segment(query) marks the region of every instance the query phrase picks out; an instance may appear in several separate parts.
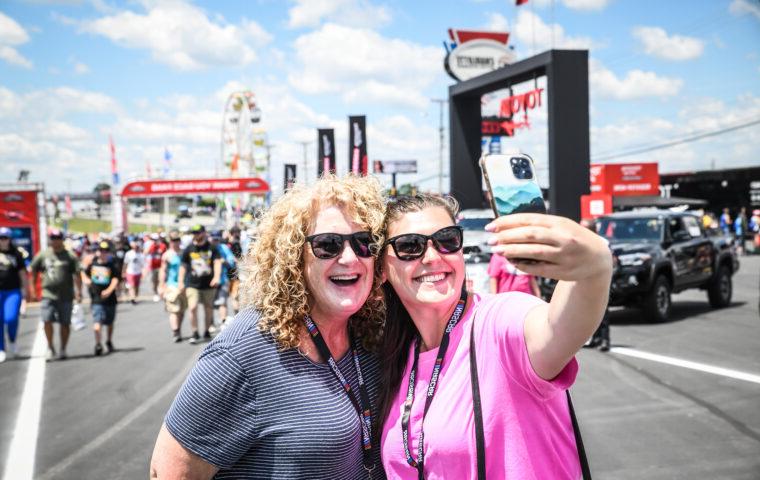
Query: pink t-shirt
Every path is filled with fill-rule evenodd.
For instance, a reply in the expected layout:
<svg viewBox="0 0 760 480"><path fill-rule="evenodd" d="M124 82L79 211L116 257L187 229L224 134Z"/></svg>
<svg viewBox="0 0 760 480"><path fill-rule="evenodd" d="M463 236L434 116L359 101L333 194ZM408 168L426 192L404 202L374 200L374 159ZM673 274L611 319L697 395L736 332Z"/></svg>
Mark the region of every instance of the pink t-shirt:
<svg viewBox="0 0 760 480"><path fill-rule="evenodd" d="M475 336L485 436L487 479L580 479L581 473L565 392L573 383L579 368L574 358L553 381L544 381L534 371L529 360L523 332L524 318L530 309L545 302L535 297L517 292L473 297L472 306L453 331L435 395L425 419L425 478L429 480L440 479L477 479L477 462L469 360L470 327L474 317L476 323ZM407 463L402 441L401 419L413 357L412 346L401 384L382 431L381 446L382 461L388 478L417 480L417 471ZM410 448L416 460L420 427L429 380L438 350L434 349L420 354L414 400L410 420Z"/></svg>
<svg viewBox="0 0 760 480"><path fill-rule="evenodd" d="M504 257L498 254L493 254L490 260L487 272L489 276L497 280L497 293L502 293L512 291L516 291L533 294L531 283L532 276L518 269L513 265Z"/></svg>

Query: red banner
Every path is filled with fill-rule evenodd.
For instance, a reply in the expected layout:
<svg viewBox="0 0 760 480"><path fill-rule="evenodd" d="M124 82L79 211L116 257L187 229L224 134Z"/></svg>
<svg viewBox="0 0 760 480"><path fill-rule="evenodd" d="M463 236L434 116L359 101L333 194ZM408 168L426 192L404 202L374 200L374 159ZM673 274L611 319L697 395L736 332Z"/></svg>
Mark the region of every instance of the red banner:
<svg viewBox="0 0 760 480"><path fill-rule="evenodd" d="M610 195L602 194L593 194L589 195L581 195L581 219L589 219L596 218L600 216L612 213L612 198Z"/></svg>
<svg viewBox="0 0 760 480"><path fill-rule="evenodd" d="M166 196L208 193L221 193L242 192L265 195L269 190L269 185L262 179L254 177L249 178L217 178L170 180L142 180L130 182L125 185L122 192L122 197L143 197Z"/></svg>
<svg viewBox="0 0 760 480"><path fill-rule="evenodd" d="M630 164L592 164L590 170L591 190L592 194L598 193L616 196L659 195L659 175L657 163L634 163Z"/></svg>
<svg viewBox="0 0 760 480"><path fill-rule="evenodd" d="M0 226L11 228L13 232L13 240L16 245L26 249L31 256L35 254L40 250L39 225L39 219L37 201L37 191L33 190L19 191L0 191Z"/></svg>

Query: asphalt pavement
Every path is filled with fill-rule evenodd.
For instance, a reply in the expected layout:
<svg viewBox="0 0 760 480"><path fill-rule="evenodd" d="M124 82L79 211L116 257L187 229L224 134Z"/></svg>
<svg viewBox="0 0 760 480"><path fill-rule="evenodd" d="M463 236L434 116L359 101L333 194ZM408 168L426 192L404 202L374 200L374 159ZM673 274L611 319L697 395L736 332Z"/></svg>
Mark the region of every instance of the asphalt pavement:
<svg viewBox="0 0 760 480"><path fill-rule="evenodd" d="M742 268L734 278L734 300L728 309L711 310L704 292L690 291L674 296L673 319L665 324L650 324L639 311L614 310L611 315L612 352L584 350L577 356L582 367L572 393L594 479L760 479L760 318L758 310L760 256L742 258ZM204 345L174 344L163 307L147 298L135 306L127 303L119 304L114 341L116 353L100 357L93 356L94 339L89 329L72 333L67 361L46 362L32 353L37 327L38 310L31 308L21 323L19 339L21 358L0 364L0 470L2 480L53 479L145 479L155 438L171 401ZM17 434L12 459L10 450L15 430ZM35 392L42 396L37 410ZM190 335L186 319L183 334Z"/></svg>

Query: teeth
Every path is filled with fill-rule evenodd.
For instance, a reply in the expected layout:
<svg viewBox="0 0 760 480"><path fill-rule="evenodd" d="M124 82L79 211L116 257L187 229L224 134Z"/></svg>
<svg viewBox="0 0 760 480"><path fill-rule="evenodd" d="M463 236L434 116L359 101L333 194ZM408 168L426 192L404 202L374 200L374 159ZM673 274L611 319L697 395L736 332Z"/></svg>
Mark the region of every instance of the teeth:
<svg viewBox="0 0 760 480"><path fill-rule="evenodd" d="M353 274L355 275L343 275L331 276L330 279L333 280L346 281L358 279L359 275Z"/></svg>
<svg viewBox="0 0 760 480"><path fill-rule="evenodd" d="M427 275L426 275L418 277L417 280L421 282L436 282L444 279L446 274L442 273L437 274Z"/></svg>

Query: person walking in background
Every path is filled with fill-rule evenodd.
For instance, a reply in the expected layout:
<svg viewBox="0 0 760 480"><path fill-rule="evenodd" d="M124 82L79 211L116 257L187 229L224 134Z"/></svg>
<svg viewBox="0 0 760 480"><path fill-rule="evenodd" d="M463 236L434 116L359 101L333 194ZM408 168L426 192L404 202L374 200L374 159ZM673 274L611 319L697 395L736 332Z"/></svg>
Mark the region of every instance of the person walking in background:
<svg viewBox="0 0 760 480"><path fill-rule="evenodd" d="M11 240L12 234L10 228L2 227L0 231L0 316L0 363L5 361L9 353L14 358L17 354L16 338L18 329L19 317L22 299L28 296L27 274L23 255ZM5 340L6 330L9 343L6 351Z"/></svg>
<svg viewBox="0 0 760 480"><path fill-rule="evenodd" d="M720 229L724 232L725 235L730 235L731 233L732 222L730 214L728 208L724 208L722 214L720 215L719 222Z"/></svg>
<svg viewBox="0 0 760 480"><path fill-rule="evenodd" d="M95 339L94 355L99 356L103 353L103 347L101 343L101 330L104 325L107 331L106 349L108 353L112 353L114 349L112 341L117 304L116 290L119 282L119 271L111 258L110 245L107 241L101 241L97 247L95 258L82 272L82 281L88 288L91 300L91 310L93 318L93 328Z"/></svg>
<svg viewBox="0 0 760 480"><path fill-rule="evenodd" d="M47 359L52 360L56 355L53 338L53 323L59 323L60 349L57 356L60 361L67 358L66 349L69 337L73 300L80 304L82 298L81 293L82 284L80 274L80 266L78 260L74 254L64 248L64 235L59 229L52 229L49 234L49 247L36 255L30 266L32 273L32 281L35 285L39 274L42 275L42 296L40 309L48 346Z"/></svg>
<svg viewBox="0 0 760 480"><path fill-rule="evenodd" d="M161 267L161 261L162 255L166 252L167 248L161 237L156 233L152 233L147 241L144 250L146 265L146 270L149 274L153 291L153 302L160 302L159 287L159 271Z"/></svg>
<svg viewBox="0 0 760 480"><path fill-rule="evenodd" d="M182 341L181 332L181 326L187 306L187 299L184 291L180 290L178 281L181 264L182 249L180 247L180 237L179 232L174 231L169 233L169 248L162 256L162 261L159 276L159 291L165 302L165 308L169 315L170 327L172 331L173 342L178 343Z"/></svg>
<svg viewBox="0 0 760 480"><path fill-rule="evenodd" d="M243 257L243 249L240 236L241 232L240 228L234 225L229 231L227 235L226 242L235 259L236 265L228 270L228 274L231 306L233 311L233 316L238 314L239 309L239 289L240 281L238 271L238 265L241 261Z"/></svg>
<svg viewBox="0 0 760 480"><path fill-rule="evenodd" d="M737 249L737 253L740 255L744 255L745 239L745 235L747 232L747 224L746 209L742 207L739 214L736 217L733 223L734 236Z"/></svg>
<svg viewBox="0 0 760 480"><path fill-rule="evenodd" d="M228 301L230 294L230 287L229 272L236 267L236 260L231 250L227 244L222 241L222 232L214 232L211 236L211 245L218 250L222 261L222 267L219 285L216 290L216 295L214 301L214 309L218 310L219 314L219 324L223 327L227 320L233 319L228 317Z"/></svg>
<svg viewBox="0 0 760 480"><path fill-rule="evenodd" d="M490 278L490 293L502 293L512 291L517 291L533 295L540 298L541 295L536 277L526 273L518 269L503 256L497 254L491 256L488 268L488 274Z"/></svg>
<svg viewBox="0 0 760 480"><path fill-rule="evenodd" d="M218 249L212 247L207 238L205 227L196 224L190 231L193 235L193 241L184 251L181 258L181 264L178 279L179 289L186 294L192 332L190 343L195 344L200 340L198 329L198 304L202 306L204 313L204 325L205 329L203 339L211 340L210 328L213 323L213 304L216 294L216 288L220 283L222 260Z"/></svg>
<svg viewBox="0 0 760 480"><path fill-rule="evenodd" d="M136 239L130 242L130 250L125 253L124 257L125 275L128 291L130 301L133 305L137 304L137 296L138 298L142 274L145 266L145 258Z"/></svg>

